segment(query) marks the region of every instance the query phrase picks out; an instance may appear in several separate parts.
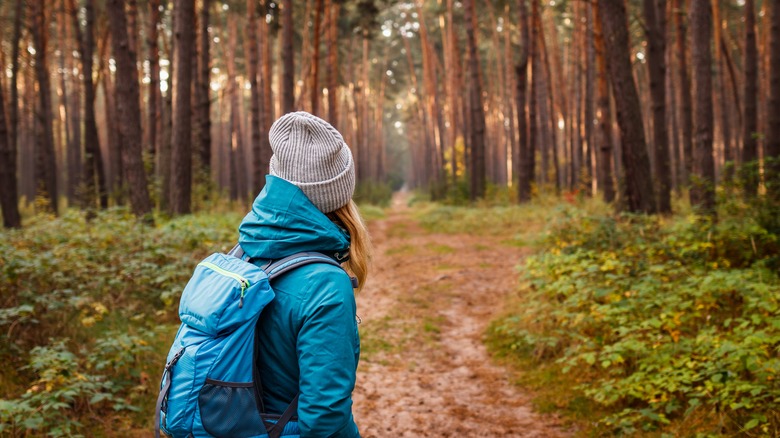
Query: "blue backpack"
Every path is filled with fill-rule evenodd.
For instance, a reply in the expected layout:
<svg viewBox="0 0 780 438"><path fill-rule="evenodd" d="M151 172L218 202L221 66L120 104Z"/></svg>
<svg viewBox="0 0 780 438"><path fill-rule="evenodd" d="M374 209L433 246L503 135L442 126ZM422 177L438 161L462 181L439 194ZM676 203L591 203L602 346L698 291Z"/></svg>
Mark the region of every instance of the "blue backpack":
<svg viewBox="0 0 780 438"><path fill-rule="evenodd" d="M257 322L263 309L275 297L271 285L273 279L300 266L315 263L324 263L340 266L335 260L320 253L310 252L298 253L259 268L247 260L238 244L227 254L215 253L200 262L184 290L180 301L179 314L182 323L167 357L155 410L155 436L159 438L161 430L172 437L243 437L274 438L299 435L298 425L294 417L297 411L297 394L282 415L266 414L262 400L262 382L257 370L258 352L256 330Z"/></svg>

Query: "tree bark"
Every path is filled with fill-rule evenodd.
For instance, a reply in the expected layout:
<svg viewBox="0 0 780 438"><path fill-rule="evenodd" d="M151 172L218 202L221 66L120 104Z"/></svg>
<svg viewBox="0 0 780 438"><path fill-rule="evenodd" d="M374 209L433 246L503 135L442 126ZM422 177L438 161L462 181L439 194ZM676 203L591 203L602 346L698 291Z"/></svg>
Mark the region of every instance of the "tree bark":
<svg viewBox="0 0 780 438"><path fill-rule="evenodd" d="M149 0L149 23L147 31L147 44L150 78L148 90L147 111L147 128L146 132L147 138L146 144L148 153L153 157L157 154L159 137L158 132L159 120L159 110L161 94L160 89L160 73L158 41L159 35L158 28L161 18L160 9L160 0Z"/></svg>
<svg viewBox="0 0 780 438"><path fill-rule="evenodd" d="M198 129L198 151L200 164L205 174L204 176L208 178L211 166L211 131L210 108L210 56L209 52L210 44L210 36L208 31L210 22L210 14L211 0L201 0L202 4L198 23L200 28L198 46L199 46L198 57L198 76L196 93Z"/></svg>
<svg viewBox="0 0 780 438"><path fill-rule="evenodd" d="M7 127L5 112L5 105L2 88L0 86L0 184L4 188L0 193L0 208L2 208L4 228L16 228L21 227L21 221L18 209L18 201L16 171L16 151L15 144L12 144Z"/></svg>
<svg viewBox="0 0 780 438"><path fill-rule="evenodd" d="M715 80L714 94L713 97L715 102L716 116L721 121L718 125L721 135L724 164L733 161L732 154L733 149L732 144L729 113L734 109L729 108L726 79L725 77L721 45L721 26L719 0L712 0L713 31L714 53L713 72ZM731 168L725 168L720 176L721 179L730 180L732 175ZM718 159L716 167L720 164Z"/></svg>
<svg viewBox="0 0 780 438"><path fill-rule="evenodd" d="M586 11L586 21L585 28L586 36L585 41L586 47L584 51L586 59L584 119L584 136L586 144L584 165L585 167L587 182L590 186L590 190L591 196L595 195L593 189L596 181L595 170L594 126L595 114L595 61L593 4L590 2L585 5Z"/></svg>
<svg viewBox="0 0 780 438"><path fill-rule="evenodd" d="M681 118L680 125L682 137L683 161L683 175L681 179L683 186L689 185L689 177L692 171L693 155L692 137L693 125L691 86L690 78L688 73L686 51L687 30L683 17L686 13L685 4L685 0L674 0L674 4L673 13L676 32L676 38L675 42L678 70L678 89L680 93L678 101L680 106L679 111Z"/></svg>
<svg viewBox="0 0 780 438"><path fill-rule="evenodd" d="M282 53L281 53L283 68L283 72L281 88L282 94L282 114L294 111L294 78L295 74L294 67L293 37L294 33L293 24L293 0L285 0L282 4Z"/></svg>
<svg viewBox="0 0 780 438"><path fill-rule="evenodd" d="M594 10L594 43L596 78L596 98L598 127L597 168L598 187L602 192L604 200L609 203L615 200L615 193L612 174L612 126L607 62L601 20L598 11L598 2L593 4Z"/></svg>
<svg viewBox="0 0 780 438"><path fill-rule="evenodd" d="M156 173L161 180L160 195L160 207L163 211L170 212L170 200L172 172L171 162L173 143L173 93L174 89L176 48L175 39L175 32L170 32L170 39L164 32L161 39L161 48L169 60L166 92L161 97L161 137L159 141L159 149L156 158ZM176 30L176 13L171 15L171 28ZM161 75L160 80L164 80Z"/></svg>
<svg viewBox="0 0 780 438"><path fill-rule="evenodd" d="M72 49L71 45L72 33L70 16L67 12L66 0L60 0L60 7L58 11L58 37L60 41L59 60L60 94L60 107L63 112L64 119L60 120L62 128L59 130L65 132L65 141L63 145L66 153L65 165L67 172L66 194L69 205L76 205L76 190L80 180L81 145L80 138L80 129L78 125L78 115L80 111L80 94L75 88L75 82L70 86L68 77L73 76Z"/></svg>
<svg viewBox="0 0 780 438"><path fill-rule="evenodd" d="M693 141L694 153L693 174L696 179L692 181L691 200L692 205L699 208L702 212L711 216L715 216L715 176L713 154L713 118L712 73L712 54L710 48L712 40L712 13L710 1L693 1L690 10L691 34L691 49L693 69L692 74L694 105L694 136Z"/></svg>
<svg viewBox="0 0 780 438"><path fill-rule="evenodd" d="M648 50L648 68L652 105L653 127L653 136L658 204L658 211L663 214L671 213L671 172L669 160L669 148L666 115L666 83L666 61L665 57L666 47L666 0L644 0L644 12Z"/></svg>
<svg viewBox="0 0 780 438"><path fill-rule="evenodd" d="M76 34L82 68L84 96L84 163L82 175L83 191L81 198L81 206L88 211L95 208L97 200L101 208L108 208L108 194L106 186L106 180L95 114L95 85L92 74L93 69L95 11L94 0L87 0L85 11L86 25L83 36L79 27L78 12L73 0L69 0L73 24Z"/></svg>
<svg viewBox="0 0 780 438"><path fill-rule="evenodd" d="M38 134L37 167L36 177L38 188L43 190L44 196L48 198L51 211L58 215L58 198L56 162L53 135L53 116L51 104L51 96L47 58L47 38L46 0L32 0L33 11L30 28L35 48L35 70L38 86L37 94L39 99L38 118L41 130Z"/></svg>
<svg viewBox="0 0 780 438"><path fill-rule="evenodd" d="M123 187L124 183L121 160L121 144L123 139L119 132L115 101L115 89L109 63L111 38L110 29L106 26L97 52L98 66L98 83L102 82L104 120L107 133L106 162L106 175L108 179L108 192L117 206L125 203Z"/></svg>
<svg viewBox="0 0 780 438"><path fill-rule="evenodd" d="M243 200L248 192L246 181L246 174L244 170L243 149L244 151L243 133L240 113L239 94L241 90L236 81L235 53L237 46L237 26L235 14L229 14L228 19L228 44L226 56L227 77L228 81L227 91L230 102L230 177L231 199Z"/></svg>
<svg viewBox="0 0 780 438"><path fill-rule="evenodd" d="M136 64L136 54L132 49L128 35L128 28L124 10L124 0L109 0L108 9L112 35L113 55L116 61L116 114L119 120L119 131L122 137L122 169L127 183L132 212L138 217L143 217L147 221L151 221L152 206L148 191L147 180L142 158L142 141L140 95Z"/></svg>
<svg viewBox="0 0 780 438"><path fill-rule="evenodd" d="M621 0L599 0L598 5L608 56L608 68L614 93L617 112L617 119L621 134L622 159L625 170L625 190L627 209L632 212L656 213L656 209L650 164L647 152L639 96L633 79L630 59L629 38L625 2Z"/></svg>
<svg viewBox="0 0 780 438"><path fill-rule="evenodd" d="M539 75L539 87L540 99L543 99L545 107L540 107L539 113L542 121L542 125L547 131L548 137L545 150L549 148L552 152L553 174L556 194L560 194L561 184L561 176L558 153L557 128L557 122L555 119L555 107L554 92L552 84L553 78L549 54L546 46L541 15L537 10L536 15L534 19L537 23L538 31L538 48L535 52L539 55L536 59L540 62Z"/></svg>
<svg viewBox="0 0 780 438"><path fill-rule="evenodd" d="M310 90L311 96L311 113L315 115L319 115L320 88L319 87L319 66L322 17L322 13L324 8L323 0L315 0L314 36L313 47Z"/></svg>
<svg viewBox="0 0 780 438"><path fill-rule="evenodd" d="M175 4L174 36L175 44L173 98L173 125L171 159L171 174L169 206L171 214L177 215L190 213L191 209L192 157L190 144L191 140L191 92L193 61L192 51L195 37L192 25L195 18L195 0L178 0Z"/></svg>
<svg viewBox="0 0 780 438"><path fill-rule="evenodd" d="M470 115L471 129L470 144L472 167L470 186L470 195L472 200L483 198L485 193L485 116L483 111L482 94L479 73L479 61L477 52L475 0L466 0L464 4L464 18L466 25L470 82L469 86L470 104Z"/></svg>
<svg viewBox="0 0 780 438"><path fill-rule="evenodd" d="M758 142L757 138L758 124L758 88L759 84L758 71L758 54L755 29L755 7L754 0L745 0L745 24L744 81L743 85L744 93L744 104L743 129L742 176L744 188L744 192L747 197L752 197L756 195L759 180L758 157Z"/></svg>
<svg viewBox="0 0 780 438"><path fill-rule="evenodd" d="M267 133L274 119L274 111L272 86L272 36L270 30L270 25L266 20L264 14L260 20L260 35L262 51L262 70L261 81L263 88L263 109L265 125L263 129L262 147L267 151L269 162L271 153ZM264 0L261 10L267 13L267 4L269 0Z"/></svg>
<svg viewBox="0 0 780 438"><path fill-rule="evenodd" d="M2 91L0 91L0 113L3 119L0 125L0 130L4 130L5 136L0 132L0 183L4 188L0 193L0 207L3 213L3 223L5 228L17 228L22 226L18 206L17 154L18 146L18 96L19 46L21 34L23 7L24 0L16 0L14 17L11 59L11 79L10 86L11 100L9 105L10 113L9 125L5 124L4 108L2 98Z"/></svg>
<svg viewBox="0 0 780 438"><path fill-rule="evenodd" d="M338 21L340 4L336 1L332 0L327 0L328 4L326 11L330 18L327 31L328 45L328 64L326 81L328 90L328 117L329 121L334 127L338 127L338 28Z"/></svg>
<svg viewBox="0 0 780 438"><path fill-rule="evenodd" d="M520 34L520 48L519 59L515 69L517 90L516 94L518 141L518 154L517 161L513 164L518 183L518 201L522 203L530 201L531 197L531 189L533 158L530 154L530 149L528 131L528 112L526 107L529 63L529 52L531 41L529 35L529 24L526 0L518 0L518 26Z"/></svg>
<svg viewBox="0 0 780 438"><path fill-rule="evenodd" d="M255 0L247 0L246 47L246 52L248 57L247 68L247 73L250 85L250 123L252 160L252 197L257 196L264 186L265 181L263 177L266 171L267 163L263 163L263 153L261 143L261 127L265 126L261 119L261 92L258 82L258 59L259 55L258 47Z"/></svg>
<svg viewBox="0 0 780 438"><path fill-rule="evenodd" d="M768 40L769 62L769 84L766 114L766 134L764 146L765 174L765 183L767 190L767 194L771 202L780 202L780 5L776 1L771 3Z"/></svg>

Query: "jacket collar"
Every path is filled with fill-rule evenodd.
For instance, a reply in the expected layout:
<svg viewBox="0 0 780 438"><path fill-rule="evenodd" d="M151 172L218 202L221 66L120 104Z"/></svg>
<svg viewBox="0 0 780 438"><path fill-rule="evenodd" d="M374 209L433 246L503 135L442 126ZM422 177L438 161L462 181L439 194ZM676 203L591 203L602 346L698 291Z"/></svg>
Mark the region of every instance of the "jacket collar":
<svg viewBox="0 0 780 438"><path fill-rule="evenodd" d="M341 262L346 261L350 242L348 233L328 219L326 215L317 209L299 188L284 179L267 175L265 187L253 202L252 209L245 217L239 227L239 243L246 254L255 259L278 259L303 251L319 251Z"/></svg>

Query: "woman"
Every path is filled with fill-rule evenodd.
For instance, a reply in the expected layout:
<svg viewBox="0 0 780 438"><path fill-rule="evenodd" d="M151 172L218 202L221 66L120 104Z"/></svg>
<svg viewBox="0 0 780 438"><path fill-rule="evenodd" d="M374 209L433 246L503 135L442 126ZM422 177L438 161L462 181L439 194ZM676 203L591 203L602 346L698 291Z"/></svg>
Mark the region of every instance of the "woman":
<svg viewBox="0 0 780 438"><path fill-rule="evenodd" d="M260 345L258 366L262 382L262 396L266 412L281 414L298 393L297 418L301 437L359 437L358 429L353 419L351 394L354 388L359 354L359 342L353 286L349 276L339 267L321 263L304 266L285 274L273 282L276 298L263 312L258 327ZM359 289L365 284L371 249L367 231L352 198L355 184L355 170L351 152L338 131L325 121L305 112L285 114L272 125L269 135L273 154L265 186L239 227L241 247L257 266L303 251L316 251L337 259L357 280Z"/></svg>

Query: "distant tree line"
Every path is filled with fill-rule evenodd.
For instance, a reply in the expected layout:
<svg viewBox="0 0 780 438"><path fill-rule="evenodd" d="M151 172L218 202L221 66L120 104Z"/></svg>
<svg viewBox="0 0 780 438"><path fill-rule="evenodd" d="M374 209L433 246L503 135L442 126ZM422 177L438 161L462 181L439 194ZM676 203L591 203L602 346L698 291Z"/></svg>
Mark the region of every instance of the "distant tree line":
<svg viewBox="0 0 780 438"><path fill-rule="evenodd" d="M430 187L434 196L445 193L449 174L454 182L461 169L468 178L471 198L484 196L485 182L501 187L512 183L520 202L531 200L533 188L575 191L601 196L628 211L670 213L672 191L690 188L691 203L705 212L714 212L716 185L738 180L745 196L778 199L777 145L780 56L780 4L768 1L682 0L614 0L545 2L534 0L480 2L442 0L415 7L419 16L423 76L436 87L415 87L423 103L417 119L412 180L419 186Z"/></svg>
<svg viewBox="0 0 780 438"><path fill-rule="evenodd" d="M343 133L355 156L359 184L406 183L441 198L460 193L475 200L484 197L488 187L510 188L519 202L528 202L538 191L575 192L601 197L630 212L669 213L673 192L690 194L691 203L706 214L715 214L716 187L739 187L746 199L780 200L780 4L765 0L610 0L545 2L538 0L439 0L417 1L379 0L16 0L0 3L2 43L0 47L0 198L5 226L20 226L19 200L57 214L62 204L88 211L126 203L137 216L149 219L155 207L172 214L186 214L193 209L193 187L203 187L198 196L218 190L235 200L247 200L261 190L271 153L267 134L272 122L285 111L308 110L328 120Z"/></svg>
<svg viewBox="0 0 780 438"><path fill-rule="evenodd" d="M126 203L137 216L149 219L155 206L172 214L187 214L192 208L194 183L222 189L233 199L247 199L261 191L271 154L267 133L274 119L285 112L304 109L329 120L343 132L360 166L359 181L380 180L387 165L383 153L377 154L374 148L382 148L383 103L379 85L387 77L369 62L368 41L373 37L378 6L372 1L310 0L305 2L258 0L14 0L0 4L0 19L3 23L0 64L5 73L0 81L0 199L6 227L20 226L19 198L57 214L62 205L76 206L88 211Z"/></svg>

